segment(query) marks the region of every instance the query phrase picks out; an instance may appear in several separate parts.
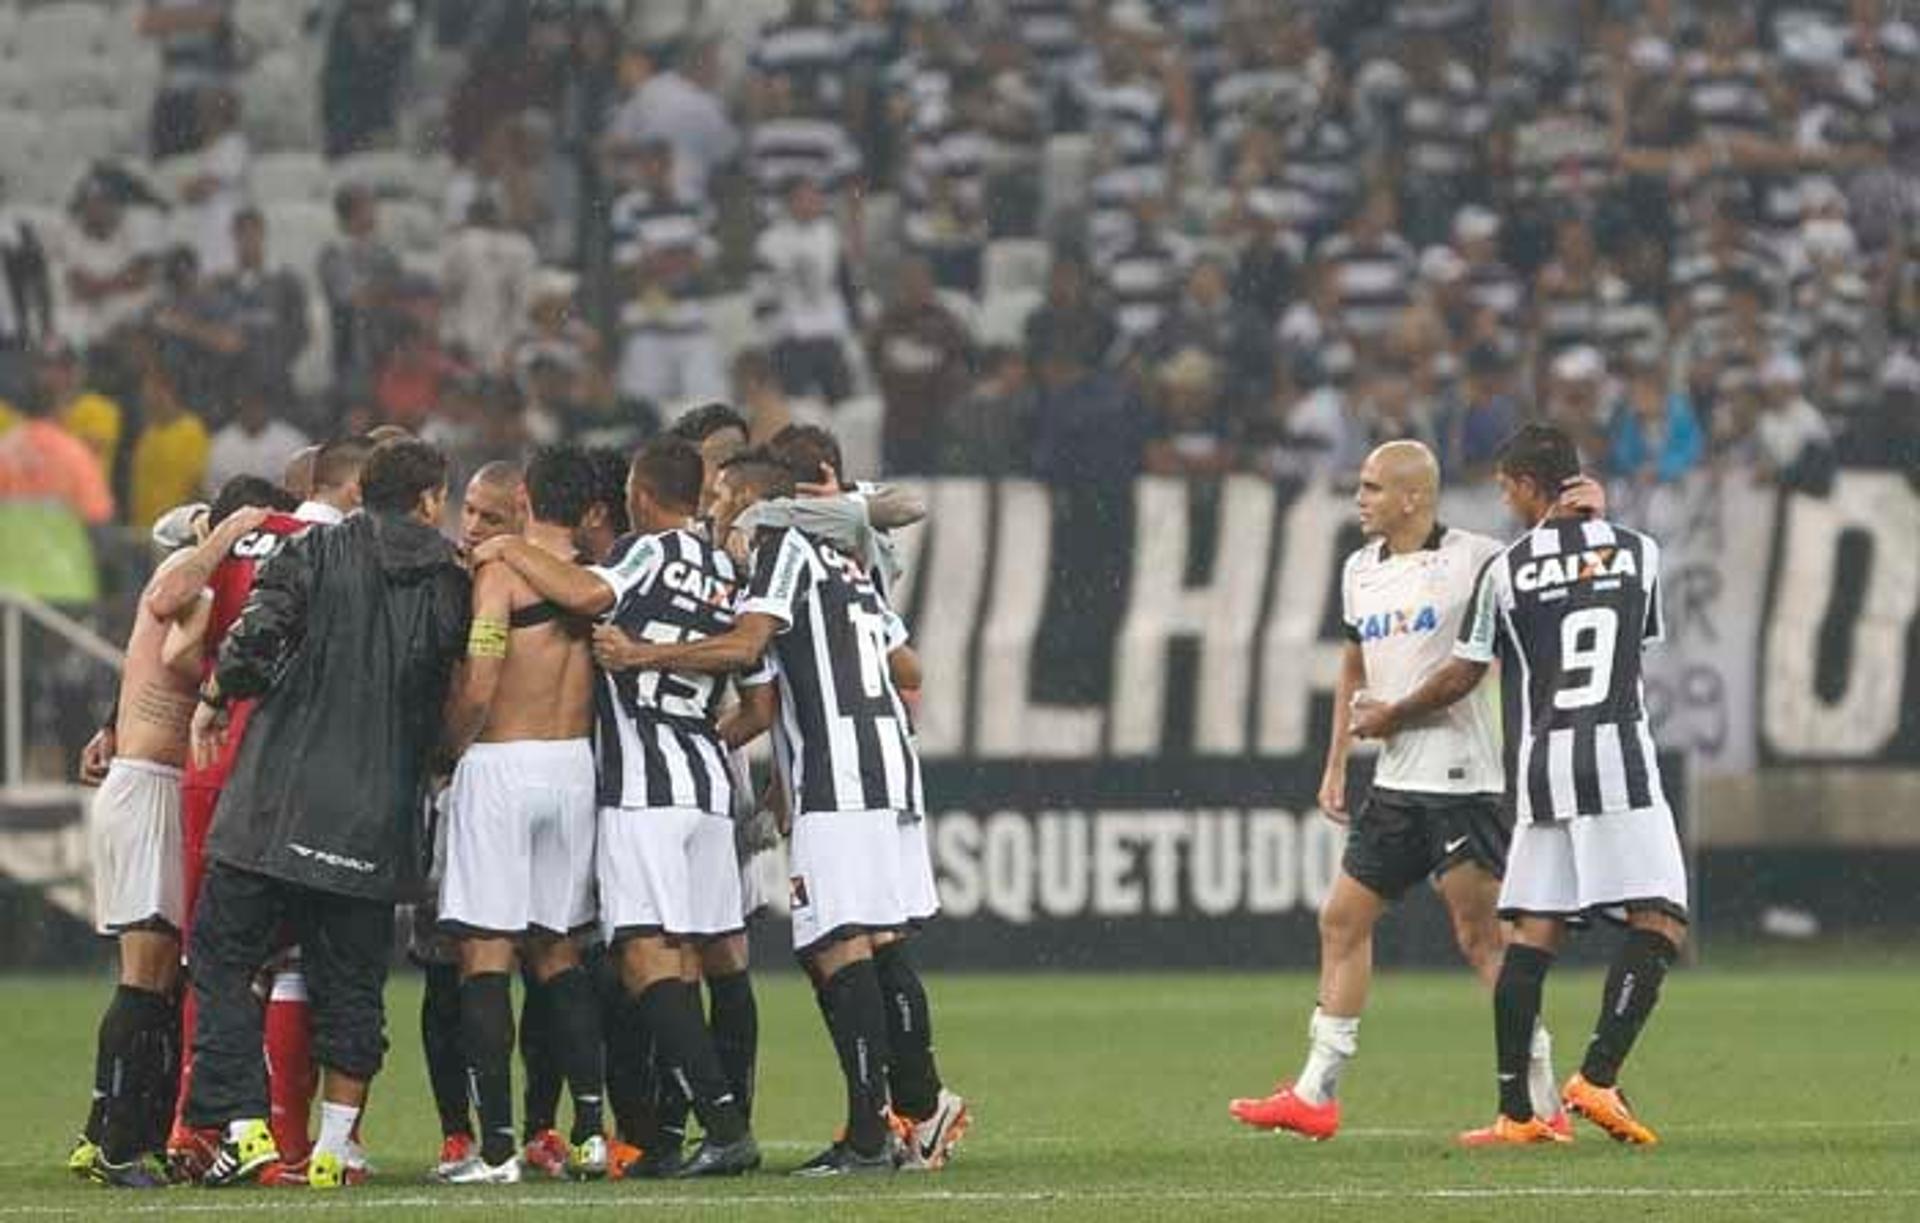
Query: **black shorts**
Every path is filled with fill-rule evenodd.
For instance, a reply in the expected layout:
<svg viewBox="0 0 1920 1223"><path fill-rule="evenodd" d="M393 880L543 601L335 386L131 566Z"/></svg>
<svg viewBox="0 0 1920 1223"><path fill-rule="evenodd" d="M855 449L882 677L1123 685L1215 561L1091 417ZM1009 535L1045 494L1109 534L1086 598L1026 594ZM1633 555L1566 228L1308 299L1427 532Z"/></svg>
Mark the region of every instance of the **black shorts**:
<svg viewBox="0 0 1920 1223"><path fill-rule="evenodd" d="M1425 877L1436 879L1462 863L1476 863L1497 878L1502 877L1513 830L1502 796L1487 794L1452 795L1375 789L1352 821L1341 868L1347 875L1388 900L1397 900Z"/></svg>

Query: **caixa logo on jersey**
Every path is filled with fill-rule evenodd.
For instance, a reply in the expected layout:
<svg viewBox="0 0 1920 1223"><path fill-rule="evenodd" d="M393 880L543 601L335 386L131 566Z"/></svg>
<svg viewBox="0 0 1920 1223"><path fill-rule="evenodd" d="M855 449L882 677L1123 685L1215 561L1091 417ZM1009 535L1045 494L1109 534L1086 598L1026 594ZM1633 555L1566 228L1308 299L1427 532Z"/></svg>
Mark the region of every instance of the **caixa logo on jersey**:
<svg viewBox="0 0 1920 1223"><path fill-rule="evenodd" d="M1394 636L1404 636L1433 632L1441 625L1441 618L1437 608L1430 604L1415 608L1405 608L1373 614L1361 619L1357 627L1362 644Z"/></svg>
<svg viewBox="0 0 1920 1223"><path fill-rule="evenodd" d="M1550 556L1525 562L1514 569L1514 587L1520 591L1530 592L1583 582L1637 575L1638 570L1634 554L1629 548L1601 547L1563 556Z"/></svg>

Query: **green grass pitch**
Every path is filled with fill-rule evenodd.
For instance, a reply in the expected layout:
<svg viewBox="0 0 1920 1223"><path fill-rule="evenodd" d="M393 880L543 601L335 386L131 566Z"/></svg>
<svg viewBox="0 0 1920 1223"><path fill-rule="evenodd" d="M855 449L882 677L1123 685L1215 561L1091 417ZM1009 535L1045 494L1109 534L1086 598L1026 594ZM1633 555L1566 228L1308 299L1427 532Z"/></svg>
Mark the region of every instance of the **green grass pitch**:
<svg viewBox="0 0 1920 1223"><path fill-rule="evenodd" d="M1677 974L1624 1079L1640 1110L1666 1141L1656 1150L1621 1149L1584 1125L1574 1148L1462 1153L1449 1144L1456 1129L1488 1120L1493 1106L1489 1002L1464 973L1382 973L1344 1092L1347 1131L1328 1145L1245 1132L1226 1116L1225 1102L1295 1070L1314 987L1306 975L934 976L931 981L942 1070L973 1103L976 1128L947 1173L870 1182L803 1182L781 1175L830 1135L841 1101L830 1049L797 976L763 975L761 1136L769 1150L768 1174L701 1186L533 1183L497 1191L444 1189L422 1180L438 1143L417 1046L417 977L401 972L389 992L392 1053L367 1123L377 1182L347 1192L182 1189L131 1196L77 1184L57 1168L84 1110L95 1021L110 989L103 977L8 978L0 1098L13 1137L0 1161L0 1218L165 1216L297 1219L301 1215L419 1220L591 1217L616 1209L646 1218L829 1219L1207 1220L1762 1219L1920 1219L1919 989L1910 958L1849 967L1707 967ZM1562 1074L1576 1063L1597 1000L1597 976L1569 971L1550 980L1548 1006Z"/></svg>

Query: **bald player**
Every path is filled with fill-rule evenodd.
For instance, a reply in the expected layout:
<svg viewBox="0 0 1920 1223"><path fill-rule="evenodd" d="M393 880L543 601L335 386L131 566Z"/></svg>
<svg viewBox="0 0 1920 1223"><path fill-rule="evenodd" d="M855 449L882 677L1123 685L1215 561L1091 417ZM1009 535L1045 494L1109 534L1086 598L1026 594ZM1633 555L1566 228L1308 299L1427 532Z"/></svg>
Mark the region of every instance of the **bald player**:
<svg viewBox="0 0 1920 1223"><path fill-rule="evenodd" d="M463 553L468 553L481 542L493 537L519 533L524 525L522 508L523 470L516 464L505 461L491 461L476 470L467 484L461 503L460 542Z"/></svg>
<svg viewBox="0 0 1920 1223"><path fill-rule="evenodd" d="M1319 1141L1334 1137L1341 1123L1336 1088L1343 1066L1357 1053L1359 1026L1371 983L1373 930L1390 905L1424 879L1430 879L1448 911L1456 941L1467 962L1490 989L1497 977L1505 942L1495 908L1513 826L1504 801L1504 771L1496 697L1486 685L1448 710L1406 728L1385 742L1366 803L1349 819L1346 787L1351 703L1361 693L1390 702L1411 691L1448 660L1482 566L1504 546L1494 539L1445 526L1438 521L1439 469L1432 452L1416 441L1395 441L1373 450L1361 469L1355 502L1367 543L1347 557L1342 574L1342 614L1345 636L1319 801L1328 818L1349 828L1345 856L1320 914L1321 962L1318 1003L1309 1025L1309 1053L1299 1077L1267 1097L1233 1100L1230 1113L1255 1128L1288 1130ZM1536 1027L1528 1081L1538 1114L1563 1133L1572 1128L1558 1101L1546 1029ZM1569 509L1591 510L1601 498L1597 487L1585 481L1567 491Z"/></svg>
<svg viewBox="0 0 1920 1223"><path fill-rule="evenodd" d="M316 463L323 447L317 443L300 449L293 454L284 468L281 487L303 501L312 493Z"/></svg>

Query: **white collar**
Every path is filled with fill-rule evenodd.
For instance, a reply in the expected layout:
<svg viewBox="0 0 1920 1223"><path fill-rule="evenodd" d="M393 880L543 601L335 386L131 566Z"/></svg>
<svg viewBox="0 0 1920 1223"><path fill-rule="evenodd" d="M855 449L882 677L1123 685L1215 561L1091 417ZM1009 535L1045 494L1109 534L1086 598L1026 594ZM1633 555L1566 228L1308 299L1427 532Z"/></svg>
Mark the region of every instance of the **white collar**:
<svg viewBox="0 0 1920 1223"><path fill-rule="evenodd" d="M343 512L331 505L310 499L302 503L294 512L294 517L304 522L325 525L334 525L340 523L345 517Z"/></svg>

